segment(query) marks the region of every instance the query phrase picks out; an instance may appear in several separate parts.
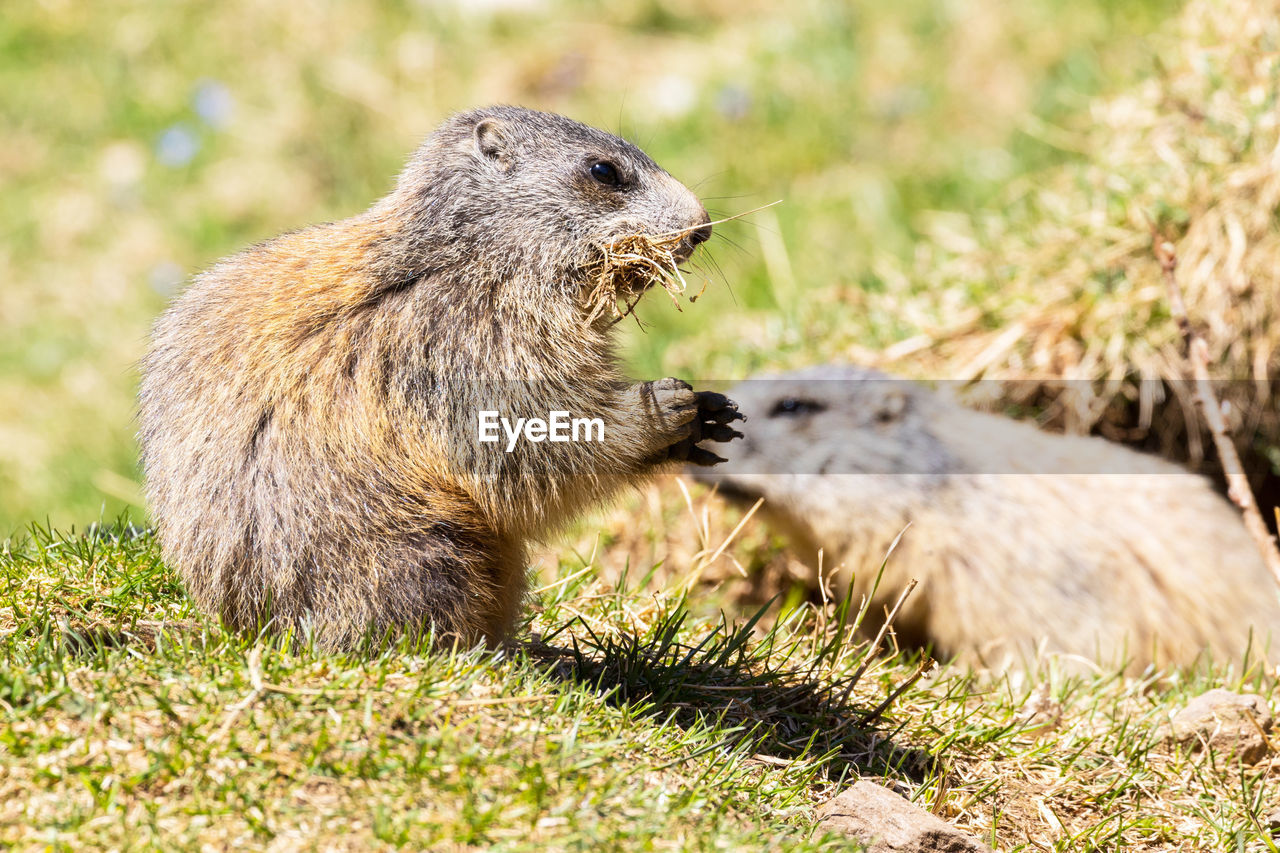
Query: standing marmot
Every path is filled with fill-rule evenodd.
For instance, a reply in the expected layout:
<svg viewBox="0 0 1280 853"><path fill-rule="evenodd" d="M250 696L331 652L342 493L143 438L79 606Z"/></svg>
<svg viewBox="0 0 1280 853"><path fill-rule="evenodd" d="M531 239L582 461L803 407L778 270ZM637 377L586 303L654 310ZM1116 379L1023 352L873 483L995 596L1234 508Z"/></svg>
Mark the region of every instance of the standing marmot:
<svg viewBox="0 0 1280 853"><path fill-rule="evenodd" d="M733 403L672 379L633 384L620 377L611 342L611 318L591 301L599 294L637 296L592 280L606 246L629 235L658 235L669 244L668 265L682 263L711 232L708 216L694 195L630 143L560 116L511 107L494 107L456 115L430 136L402 173L394 190L361 216L281 236L223 261L199 276L158 321L143 370L139 412L148 499L164 552L200 605L237 629L292 629L331 649L351 648L365 636L426 629L461 641L498 640L511 628L524 591L525 541L568 521L578 510L671 461L715 462L696 442L736 438ZM478 420L485 410L512 422L562 413L603 424L599 440L553 443L531 430L523 441L480 442ZM632 291L653 282L642 276L621 282Z"/></svg>
<svg viewBox="0 0 1280 853"><path fill-rule="evenodd" d="M824 548L824 570L839 568L844 587L866 595L896 534L912 523L889 561L869 615L881 617L913 576L921 582L894 624L901 640L918 645L932 644L939 654L1000 663L1006 652L1022 657L1043 648L1112 664L1123 656L1138 670L1150 662L1187 664L1205 649L1237 659L1251 641L1255 654L1280 637L1280 609L1274 584L1235 510L1202 478L1172 464L1095 438L1054 435L1004 417L969 410L913 383L859 368L826 367L741 383L731 392L753 424L749 436L729 452L726 464L694 475L735 500L765 499L763 511L788 534L804 559L813 561Z"/></svg>

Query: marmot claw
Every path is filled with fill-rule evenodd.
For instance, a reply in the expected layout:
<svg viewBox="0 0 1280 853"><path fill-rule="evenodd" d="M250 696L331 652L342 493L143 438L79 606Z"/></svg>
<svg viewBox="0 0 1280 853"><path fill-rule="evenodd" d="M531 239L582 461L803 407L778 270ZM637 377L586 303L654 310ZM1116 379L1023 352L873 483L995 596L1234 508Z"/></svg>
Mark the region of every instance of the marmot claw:
<svg viewBox="0 0 1280 853"><path fill-rule="evenodd" d="M741 432L727 425L734 420L746 420L733 401L718 392L705 391L694 393L698 411L689 425L689 435L668 448L668 459L675 461L684 461L695 465L710 466L727 460L711 451L697 445L703 441L727 442L744 436Z"/></svg>

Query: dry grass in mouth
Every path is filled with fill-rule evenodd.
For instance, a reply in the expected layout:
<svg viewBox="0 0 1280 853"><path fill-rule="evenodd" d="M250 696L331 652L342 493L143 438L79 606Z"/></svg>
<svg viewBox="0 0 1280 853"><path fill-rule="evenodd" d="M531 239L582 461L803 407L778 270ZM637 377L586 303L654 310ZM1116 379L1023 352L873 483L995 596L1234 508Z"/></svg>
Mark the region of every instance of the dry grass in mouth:
<svg viewBox="0 0 1280 853"><path fill-rule="evenodd" d="M595 283L587 297L587 304L592 307L587 324L593 323L607 311L612 311L614 324L632 313L638 302L651 285L660 283L671 298L677 309L681 311L678 298L687 291L687 282L678 265L676 254L684 237L695 229L654 236L635 234L618 237L601 246L599 260L588 268L589 281Z"/></svg>
<svg viewBox="0 0 1280 853"><path fill-rule="evenodd" d="M775 202L701 225L654 235L628 234L613 238L599 247L599 257L586 268L589 289L585 304L592 307L587 319L588 324L593 323L607 311L612 313L614 324L633 313L641 297L655 284L661 284L678 310L682 310L678 299L688 291L688 283L679 265L686 259L678 256L684 239L701 228L716 225L744 217L780 203ZM705 288L705 279L703 288L688 299L695 302Z"/></svg>

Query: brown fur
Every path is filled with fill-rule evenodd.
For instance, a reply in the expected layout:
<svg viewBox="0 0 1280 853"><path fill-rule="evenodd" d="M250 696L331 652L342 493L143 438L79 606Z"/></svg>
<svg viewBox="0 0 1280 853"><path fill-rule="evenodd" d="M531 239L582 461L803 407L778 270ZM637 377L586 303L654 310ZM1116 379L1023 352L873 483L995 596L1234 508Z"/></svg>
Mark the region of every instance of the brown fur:
<svg viewBox="0 0 1280 853"><path fill-rule="evenodd" d="M763 512L789 535L802 558L815 564L821 547L825 569L859 596L868 594L893 540L910 523L873 597L872 620L896 600L912 577L921 581L894 624L902 641L934 647L938 654L998 664L1012 658L1033 659L1040 649L1112 664L1126 657L1130 667L1190 663L1205 649L1236 662L1251 644L1255 657L1280 636L1278 592L1237 513L1204 479L1170 463L1098 439L1049 434L1008 418L972 411L918 385L859 368L826 367L742 383L731 391L753 423L747 438L728 452L725 465L696 475L739 501L765 500Z"/></svg>
<svg viewBox="0 0 1280 853"><path fill-rule="evenodd" d="M433 134L411 160L392 192L361 216L284 235L224 260L197 278L157 323L143 373L140 416L148 499L167 560L176 566L198 603L237 629L275 628L310 633L327 649L351 648L367 636L427 629L463 642L500 640L511 628L524 593L525 540L548 533L583 508L675 458L712 459L694 444L704 438L728 439L731 404L672 380L632 384L616 368L608 318L591 319L589 268L606 242L623 234L686 232L678 261L709 235L708 217L695 197L633 145L562 117L508 106L456 115ZM553 409L605 420L602 443L483 445L476 438L480 409L496 409L503 417L545 417ZM613 162L625 181L619 188L593 180L589 169L597 161Z"/></svg>

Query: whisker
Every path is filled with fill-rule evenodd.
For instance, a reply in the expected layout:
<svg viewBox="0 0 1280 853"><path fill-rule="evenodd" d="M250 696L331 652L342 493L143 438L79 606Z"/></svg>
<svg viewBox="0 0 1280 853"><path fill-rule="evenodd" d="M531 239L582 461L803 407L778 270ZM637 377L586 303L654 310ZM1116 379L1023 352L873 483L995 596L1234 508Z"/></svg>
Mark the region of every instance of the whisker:
<svg viewBox="0 0 1280 853"><path fill-rule="evenodd" d="M744 255L749 254L743 245L736 240L720 232L714 232L712 237L724 243L731 248Z"/></svg>
<svg viewBox="0 0 1280 853"><path fill-rule="evenodd" d="M704 257L712 266L719 279L727 285L728 283L728 279L718 262L711 254Z"/></svg>
<svg viewBox="0 0 1280 853"><path fill-rule="evenodd" d="M693 191L696 191L696 189L709 181L727 174L727 170L724 170L707 176L688 188Z"/></svg>
<svg viewBox="0 0 1280 853"><path fill-rule="evenodd" d="M649 235L654 239L660 239L672 235L684 236L706 227L712 226L739 219L780 204L784 200L780 199L747 211L699 225L689 227L669 232L664 232L654 235Z"/></svg>

